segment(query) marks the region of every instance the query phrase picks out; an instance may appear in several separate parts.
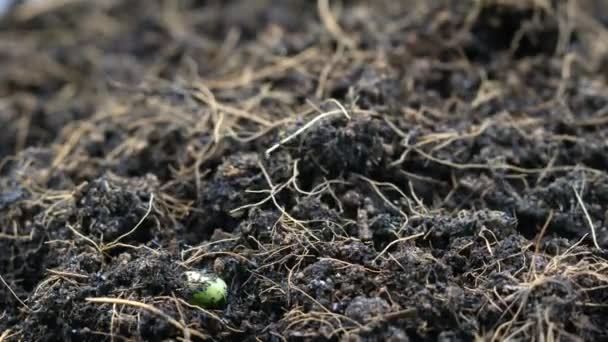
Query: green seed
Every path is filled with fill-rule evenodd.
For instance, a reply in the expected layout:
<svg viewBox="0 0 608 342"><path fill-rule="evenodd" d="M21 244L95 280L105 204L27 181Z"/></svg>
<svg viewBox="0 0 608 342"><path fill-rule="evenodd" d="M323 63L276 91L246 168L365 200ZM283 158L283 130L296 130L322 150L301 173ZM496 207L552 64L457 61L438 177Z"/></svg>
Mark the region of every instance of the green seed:
<svg viewBox="0 0 608 342"><path fill-rule="evenodd" d="M192 296L190 302L195 305L208 309L215 308L219 308L226 304L227 298L227 286L224 280L213 274L197 270L184 272L187 285L192 292Z"/></svg>

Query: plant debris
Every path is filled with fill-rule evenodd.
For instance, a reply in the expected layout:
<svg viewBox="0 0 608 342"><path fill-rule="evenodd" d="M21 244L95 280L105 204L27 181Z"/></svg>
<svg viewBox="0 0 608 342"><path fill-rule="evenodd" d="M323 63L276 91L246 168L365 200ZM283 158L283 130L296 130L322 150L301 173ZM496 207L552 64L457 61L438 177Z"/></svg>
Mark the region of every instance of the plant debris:
<svg viewBox="0 0 608 342"><path fill-rule="evenodd" d="M0 21L0 236L0 341L65 340L262 340L469 341L473 340L598 341L608 339L608 206L608 8L602 0L560 1L515 0L343 1L214 0L46 1L17 2ZM184 271L206 269L224 279L229 292L225 306L213 308L192 305Z"/></svg>

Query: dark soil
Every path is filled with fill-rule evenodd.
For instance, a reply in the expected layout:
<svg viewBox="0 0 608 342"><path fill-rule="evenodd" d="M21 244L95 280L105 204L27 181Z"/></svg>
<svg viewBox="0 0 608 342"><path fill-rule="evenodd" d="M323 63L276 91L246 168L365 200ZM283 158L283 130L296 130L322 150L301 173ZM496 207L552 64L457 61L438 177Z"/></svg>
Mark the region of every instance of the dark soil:
<svg viewBox="0 0 608 342"><path fill-rule="evenodd" d="M608 8L603 0L559 1L510 0L348 1L189 1L157 0L20 2L0 23L0 341L198 340L257 341L487 341L518 340L551 341L608 341ZM217 273L229 284L228 305L213 311L192 306L182 272L195 268Z"/></svg>

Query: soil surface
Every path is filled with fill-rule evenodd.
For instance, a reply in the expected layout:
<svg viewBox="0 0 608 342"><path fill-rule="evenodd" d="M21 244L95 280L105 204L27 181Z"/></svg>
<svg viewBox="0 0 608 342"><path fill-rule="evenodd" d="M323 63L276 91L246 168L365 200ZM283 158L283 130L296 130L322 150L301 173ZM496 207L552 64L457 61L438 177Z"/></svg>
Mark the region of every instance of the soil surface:
<svg viewBox="0 0 608 342"><path fill-rule="evenodd" d="M333 1L54 0L21 2L0 23L0 341L170 341L185 340L248 341L608 341L608 8L604 0L558 1L523 0ZM229 291L226 306L209 310L192 305L182 272L193 269L216 273L228 283Z"/></svg>

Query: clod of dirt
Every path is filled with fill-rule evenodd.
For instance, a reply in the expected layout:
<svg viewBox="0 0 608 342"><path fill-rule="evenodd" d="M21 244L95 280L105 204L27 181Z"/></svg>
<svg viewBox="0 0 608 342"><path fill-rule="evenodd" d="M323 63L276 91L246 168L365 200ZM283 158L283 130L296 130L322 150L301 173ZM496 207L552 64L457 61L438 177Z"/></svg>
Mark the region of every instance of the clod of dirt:
<svg viewBox="0 0 608 342"><path fill-rule="evenodd" d="M459 212L455 217L444 217L446 216L437 217L432 224L432 228L429 234L429 236L435 247L440 248L446 244L450 244L455 238L467 236L479 236L483 237L487 236L493 239L501 239L514 233L518 223L517 219L506 212L498 211L485 210L473 212L464 210Z"/></svg>
<svg viewBox="0 0 608 342"><path fill-rule="evenodd" d="M360 323L365 323L370 321L375 318L380 318L384 314L390 312L390 305L384 300L380 298L369 298L358 296L353 299L350 304L346 307L345 312L346 316L359 322Z"/></svg>
<svg viewBox="0 0 608 342"><path fill-rule="evenodd" d="M146 214L152 199L153 194L152 189L158 186L155 177L149 177L136 181L123 179L111 176L109 177L102 177L80 188L74 199L76 204L74 218L78 223L78 227L82 233L88 236L102 237L104 241L110 242L130 232ZM126 236L121 242L144 243L156 236L163 234L163 228L157 223L155 224L150 220L142 223L133 233Z"/></svg>
<svg viewBox="0 0 608 342"><path fill-rule="evenodd" d="M72 257L58 272L48 273L45 279L27 301L33 310L28 321L21 322L20 327L28 338L43 336L52 339L90 339L97 335L90 327L98 327L95 329L110 329L109 322L114 321L114 330L117 334L124 329L128 330L133 321L129 319L112 320L110 311L100 309L87 303L87 298L102 297L111 297L115 291L146 297L179 293L185 286L181 283L179 270L173 265L170 256L151 252L120 254L108 265L87 272L83 266L90 259L99 259L99 255L91 254L83 254ZM140 336L147 336L152 331L161 332L152 322L148 325L144 324L140 325ZM176 333L168 326L162 333L166 335ZM127 311L133 310L127 307ZM66 316L66 312L71 314Z"/></svg>
<svg viewBox="0 0 608 342"><path fill-rule="evenodd" d="M378 119L369 117L360 119L348 120L342 118L330 120L312 128L290 145L297 149L291 153L293 159L300 159L301 173L310 178L322 171L316 178L323 176L331 178L350 172L366 174L373 174L383 166L392 153L388 146L392 145L395 138L393 132Z"/></svg>

